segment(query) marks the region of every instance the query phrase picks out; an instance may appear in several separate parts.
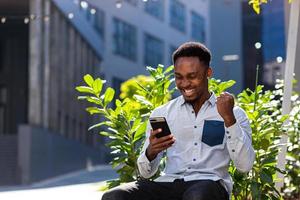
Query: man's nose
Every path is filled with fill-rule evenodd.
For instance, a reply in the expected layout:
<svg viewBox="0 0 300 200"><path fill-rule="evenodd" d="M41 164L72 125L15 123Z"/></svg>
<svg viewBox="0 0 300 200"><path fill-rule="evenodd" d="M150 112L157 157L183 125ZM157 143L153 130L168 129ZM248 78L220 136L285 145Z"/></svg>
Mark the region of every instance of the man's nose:
<svg viewBox="0 0 300 200"><path fill-rule="evenodd" d="M186 79L183 79L181 83L181 87L188 87L190 85L190 81Z"/></svg>

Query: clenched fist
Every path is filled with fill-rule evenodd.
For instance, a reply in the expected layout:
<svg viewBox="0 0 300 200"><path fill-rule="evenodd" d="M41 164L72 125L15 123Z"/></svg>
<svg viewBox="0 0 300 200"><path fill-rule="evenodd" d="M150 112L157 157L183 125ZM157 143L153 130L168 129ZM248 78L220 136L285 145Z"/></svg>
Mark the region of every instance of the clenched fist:
<svg viewBox="0 0 300 200"><path fill-rule="evenodd" d="M218 112L224 120L224 122L226 127L230 127L231 125L235 124L236 120L233 113L234 101L234 99L232 95L226 92L224 92L218 97L217 98L217 103L216 101L217 107Z"/></svg>

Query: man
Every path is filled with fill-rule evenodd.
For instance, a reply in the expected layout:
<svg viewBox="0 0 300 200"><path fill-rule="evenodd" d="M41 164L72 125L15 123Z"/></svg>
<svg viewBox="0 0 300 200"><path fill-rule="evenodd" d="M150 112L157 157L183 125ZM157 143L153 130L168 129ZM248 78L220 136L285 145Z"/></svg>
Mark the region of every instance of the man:
<svg viewBox="0 0 300 200"><path fill-rule="evenodd" d="M138 159L138 166L141 176L146 179L118 187L107 192L103 196L102 200L155 200L159 199L164 200L224 200L228 199L232 190L232 181L228 172L229 162L232 160L237 169L242 172L247 172L252 168L255 157L254 151L251 142L251 129L245 112L240 107L234 107L234 97L228 93L224 93L217 97L213 93L208 90L208 80L212 73L210 65L211 56L210 52L203 44L194 42L183 43L174 53L173 58L175 77L175 83L182 95L166 104L154 110L150 117L165 117L170 128L172 134L159 138L155 137L161 130L151 130L149 125L148 127L147 136L142 153ZM163 175L162 175L154 181L146 180L155 174L158 168L164 151L166 154L166 164Z"/></svg>

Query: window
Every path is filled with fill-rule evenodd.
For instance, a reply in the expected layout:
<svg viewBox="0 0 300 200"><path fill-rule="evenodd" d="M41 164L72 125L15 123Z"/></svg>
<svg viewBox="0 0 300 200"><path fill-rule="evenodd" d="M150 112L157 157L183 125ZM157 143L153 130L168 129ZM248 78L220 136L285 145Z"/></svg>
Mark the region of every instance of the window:
<svg viewBox="0 0 300 200"><path fill-rule="evenodd" d="M105 23L105 16L103 11L98 9L97 9L96 13L94 15L94 22L93 24L95 29L101 38L104 39L104 33L105 29L104 31Z"/></svg>
<svg viewBox="0 0 300 200"><path fill-rule="evenodd" d="M186 9L184 5L177 0L174 0L170 1L170 25L174 28L182 32L185 32L186 30L185 22L186 20Z"/></svg>
<svg viewBox="0 0 300 200"><path fill-rule="evenodd" d="M197 41L200 42L204 43L205 41L205 22L203 17L192 11L191 14L191 37Z"/></svg>
<svg viewBox="0 0 300 200"><path fill-rule="evenodd" d="M137 31L135 27L114 17L113 22L114 26L113 41L113 52L116 54L124 57L134 61L136 60L137 48Z"/></svg>
<svg viewBox="0 0 300 200"><path fill-rule="evenodd" d="M147 13L161 20L165 19L164 18L164 1L162 0L158 1L149 1L145 2L145 6L144 8Z"/></svg>
<svg viewBox="0 0 300 200"><path fill-rule="evenodd" d="M91 14L89 10L90 10L89 7L89 5L87 1L83 0L84 1L79 1L78 4L79 10L84 14L88 21L89 20L91 19Z"/></svg>
<svg viewBox="0 0 300 200"><path fill-rule="evenodd" d="M125 1L132 5L137 6L137 4L138 0L123 0Z"/></svg>
<svg viewBox="0 0 300 200"><path fill-rule="evenodd" d="M148 34L145 34L144 41L145 48L144 53L144 64L148 66L156 67L159 64L163 64L163 59L164 45L162 41L162 40Z"/></svg>

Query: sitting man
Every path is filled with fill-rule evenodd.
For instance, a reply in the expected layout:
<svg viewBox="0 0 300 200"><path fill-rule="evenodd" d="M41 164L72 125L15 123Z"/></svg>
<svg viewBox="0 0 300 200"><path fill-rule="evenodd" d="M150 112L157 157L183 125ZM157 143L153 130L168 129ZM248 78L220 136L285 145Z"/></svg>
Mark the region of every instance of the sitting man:
<svg viewBox="0 0 300 200"><path fill-rule="evenodd" d="M158 138L156 136L162 129L151 130L149 124L147 132L147 137L141 154L138 159L138 167L141 175L144 179L132 183L128 183L108 191L103 195L102 200L220 200L228 200L231 193L233 184L228 171L230 160L232 160L237 169L242 172L247 172L252 168L255 156L251 140L251 129L245 112L240 108L234 106L234 99L232 95L228 93L223 93L218 97L208 89L208 80L212 74L212 70L210 66L211 53L203 44L194 42L183 43L173 54L175 81L176 85L182 95L172 100L166 104L155 109L150 117L165 117L170 128L172 134ZM166 162L164 173L154 181L146 180L154 175L157 171L164 151L166 151Z"/></svg>

